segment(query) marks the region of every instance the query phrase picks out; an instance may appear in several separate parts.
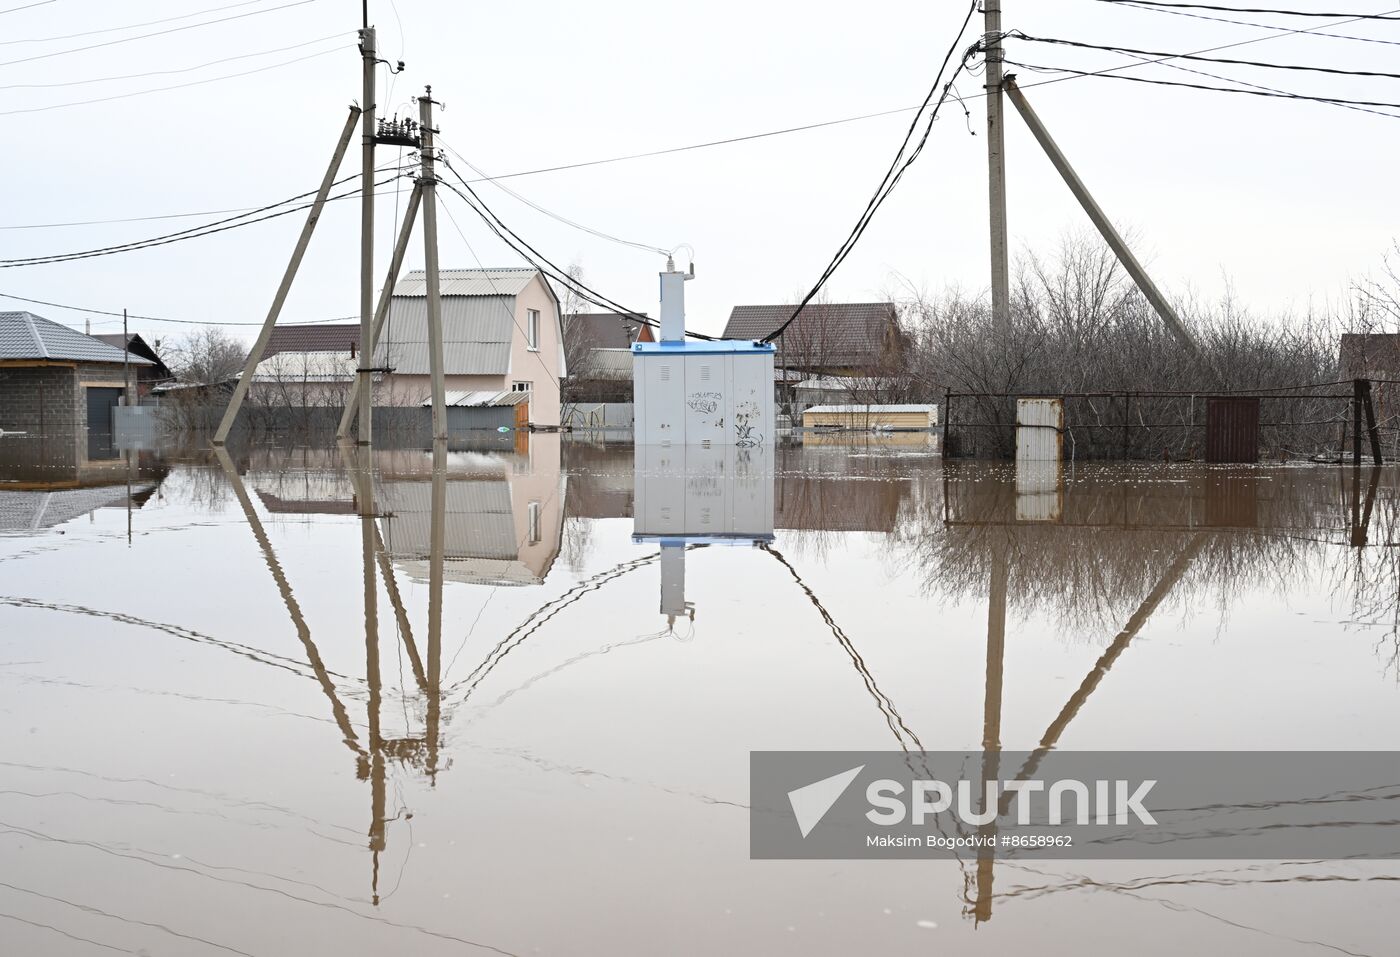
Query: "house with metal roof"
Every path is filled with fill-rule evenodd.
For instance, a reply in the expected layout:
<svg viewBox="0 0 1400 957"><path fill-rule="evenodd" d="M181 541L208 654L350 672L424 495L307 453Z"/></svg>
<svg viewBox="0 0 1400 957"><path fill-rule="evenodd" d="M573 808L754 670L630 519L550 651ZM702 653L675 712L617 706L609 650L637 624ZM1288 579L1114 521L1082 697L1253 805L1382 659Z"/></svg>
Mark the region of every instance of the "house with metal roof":
<svg viewBox="0 0 1400 957"><path fill-rule="evenodd" d="M558 299L541 273L533 268L441 269L440 280L446 389L454 393L521 392L530 394L524 418L532 425L557 426L560 421L560 382L568 373ZM372 363L383 375L375 391L376 405L418 407L431 398L427 324L427 285L424 271L407 272L394 288L388 314Z"/></svg>
<svg viewBox="0 0 1400 957"><path fill-rule="evenodd" d="M129 352L133 355L148 360L151 365L141 365L134 376L139 396L147 396L157 384L174 382L175 376L160 357L157 351L160 345L160 340L155 340L154 346L137 333L94 334L93 338Z"/></svg>
<svg viewBox="0 0 1400 957"><path fill-rule="evenodd" d="M153 365L152 361L30 312L0 312L0 435L17 432L54 437L80 437L93 431L110 435L113 429L112 409L121 401L129 374L133 398L139 369Z"/></svg>
<svg viewBox="0 0 1400 957"><path fill-rule="evenodd" d="M285 324L275 324L262 355L265 360L281 353L342 353L349 356L357 355L360 336L359 322L339 323Z"/></svg>

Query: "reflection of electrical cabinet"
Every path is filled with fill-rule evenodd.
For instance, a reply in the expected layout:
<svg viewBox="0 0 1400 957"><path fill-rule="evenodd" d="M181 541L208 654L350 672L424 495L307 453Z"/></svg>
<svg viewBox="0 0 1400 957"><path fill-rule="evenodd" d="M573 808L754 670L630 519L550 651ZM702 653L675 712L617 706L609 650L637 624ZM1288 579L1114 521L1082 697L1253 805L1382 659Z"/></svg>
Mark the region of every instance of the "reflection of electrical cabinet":
<svg viewBox="0 0 1400 957"><path fill-rule="evenodd" d="M684 593L685 548L699 544L754 545L773 541L774 512L773 446L768 444L748 449L727 445L711 449L681 445L638 445L635 449L633 541L661 544L661 612L671 618L686 616L689 610Z"/></svg>
<svg viewBox="0 0 1400 957"><path fill-rule="evenodd" d="M747 341L696 342L666 341L634 343L634 430L637 444L757 447L773 443L775 426L773 392L774 348L771 344Z"/></svg>

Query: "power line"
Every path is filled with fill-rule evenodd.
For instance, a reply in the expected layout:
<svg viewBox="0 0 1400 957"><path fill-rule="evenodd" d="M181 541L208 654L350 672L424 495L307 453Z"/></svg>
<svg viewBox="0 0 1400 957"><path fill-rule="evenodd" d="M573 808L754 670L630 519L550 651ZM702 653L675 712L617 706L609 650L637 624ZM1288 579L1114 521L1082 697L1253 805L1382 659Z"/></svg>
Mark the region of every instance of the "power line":
<svg viewBox="0 0 1400 957"><path fill-rule="evenodd" d="M792 324L844 261L862 237L879 208L893 191L905 172L922 152L941 108L950 95L954 81L976 50L976 46L968 50L944 85L943 77L966 32L978 5L977 0L973 0L963 23L947 52L932 85L883 178L855 225L816 283L782 324L762 339L769 343L777 338ZM942 92L929 114L922 137L911 151L909 146L924 114L942 83Z"/></svg>
<svg viewBox="0 0 1400 957"><path fill-rule="evenodd" d="M0 90L15 89L41 89L83 85L94 83L118 81L191 72L224 63L289 51L348 35L355 31L343 31L296 44L218 59L182 68L152 71L140 73L47 83L20 83L0 86Z"/></svg>
<svg viewBox="0 0 1400 957"><path fill-rule="evenodd" d="M231 217L173 233L123 244L67 253L0 261L0 268L11 268L58 263L135 251L211 235L284 216L313 206L314 202L282 209L254 218L247 218L248 214ZM355 196L361 191L357 188L326 198L328 202ZM263 207L255 212L272 210L310 194L303 195ZM400 178L401 174L379 181L376 186L389 184ZM341 183L358 178L357 174L337 181Z"/></svg>
<svg viewBox="0 0 1400 957"><path fill-rule="evenodd" d="M0 292L0 298L91 314L118 317L122 317L125 313L106 310L96 309L20 296L9 293ZM264 322L245 322L179 319L128 313L128 319L178 324L220 326L262 326ZM342 322L358 318L355 316L344 316L331 319L305 320L290 324L298 325Z"/></svg>
<svg viewBox="0 0 1400 957"><path fill-rule="evenodd" d="M1244 8L1228 6L1189 3L1163 2L1158 0L1097 0L1101 2L1123 5L1185 9L1198 9L1234 13L1249 13L1318 18L1351 18L1357 20L1400 20L1400 17L1384 14L1371 14L1290 10L1273 8Z"/></svg>
<svg viewBox="0 0 1400 957"><path fill-rule="evenodd" d="M1172 15L1219 23L1263 29L1284 33L1380 44L1400 46L1400 41L1385 40L1377 38L1317 32L1325 27L1318 27L1305 29L1213 16L1181 10L1150 8L1143 7L1140 12Z"/></svg>
<svg viewBox="0 0 1400 957"><path fill-rule="evenodd" d="M1284 95L1290 95L1288 91L1231 77L1225 76L1163 60L1150 60L1127 53L1122 54L1140 60L1143 64L1152 63L1175 70L1242 86ZM1329 102L1324 104L1354 111L1392 118L1400 118L1400 114L1395 114L1356 105Z"/></svg>
<svg viewBox="0 0 1400 957"><path fill-rule="evenodd" d="M1112 45L1104 45L1057 38L1041 37L1026 34L1020 31L1009 31L1004 37L1029 42L1121 53L1166 59L1181 59L1215 64L1245 66L1294 71L1316 72L1340 75L1381 78L1400 79L1400 73L1349 69L1293 64L1285 64L1227 58L1207 57L1189 53L1168 53L1160 51L1150 51Z"/></svg>
<svg viewBox="0 0 1400 957"><path fill-rule="evenodd" d="M527 343L530 338L512 310L507 306L496 285L456 220L447 204L442 204L442 209L474 260L486 276L488 283L496 294L495 298ZM555 373L551 371L538 350L530 350L555 386L562 389L562 385ZM562 354L563 342L558 343Z"/></svg>
<svg viewBox="0 0 1400 957"><path fill-rule="evenodd" d="M464 193L453 184L445 180L439 181L465 202L503 242L534 267L564 287L572 291L586 301L621 314L650 326L659 327L658 321L609 299L558 267L521 238L500 219L450 164L444 165L468 192ZM715 341L716 337L686 330L684 334L707 341Z"/></svg>
<svg viewBox="0 0 1400 957"><path fill-rule="evenodd" d="M0 111L0 116L41 112L97 103L101 103L201 85L250 75L277 69L337 52L341 49L337 47L286 61L232 74L184 83L103 97L63 103L46 106ZM313 0L301 0L301 2L313 2Z"/></svg>
<svg viewBox="0 0 1400 957"><path fill-rule="evenodd" d="M0 46L21 43L41 43L58 41L127 30L190 18L207 14L266 2L266 0L243 0L239 2L170 17L149 21L70 34L38 38L19 38L0 41Z"/></svg>
<svg viewBox="0 0 1400 957"><path fill-rule="evenodd" d="M43 6L55 1L53 0L37 0L37 2L29 3L21 6L0 10L0 15L17 12L35 7Z"/></svg>
<svg viewBox="0 0 1400 957"><path fill-rule="evenodd" d="M279 6L235 15L136 36L111 40L76 48L31 56L9 61L0 62L0 67L20 64L140 40L265 14L314 2L314 0L294 0Z"/></svg>
<svg viewBox="0 0 1400 957"><path fill-rule="evenodd" d="M488 176L452 146L438 138L437 141L483 179L524 204L561 223L599 238L625 246L662 255L669 255L670 250L623 239L577 222L552 211L532 201L526 197Z"/></svg>
<svg viewBox="0 0 1400 957"><path fill-rule="evenodd" d="M1086 77L1098 77L1158 85L1295 100L1303 100L1324 103L1400 110L1400 102L1384 102L1322 97L1303 94L1265 90L1232 88L1123 75L1104 71L1092 72L1063 67L1036 65L1008 60L1012 64L1026 69L1051 71ZM1393 114L1378 113L1394 118Z"/></svg>

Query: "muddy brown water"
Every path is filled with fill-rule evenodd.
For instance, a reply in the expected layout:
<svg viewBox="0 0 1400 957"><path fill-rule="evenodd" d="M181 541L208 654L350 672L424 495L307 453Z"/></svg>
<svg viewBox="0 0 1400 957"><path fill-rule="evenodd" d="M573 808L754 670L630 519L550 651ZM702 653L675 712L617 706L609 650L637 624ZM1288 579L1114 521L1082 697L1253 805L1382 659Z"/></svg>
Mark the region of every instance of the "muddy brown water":
<svg viewBox="0 0 1400 957"><path fill-rule="evenodd" d="M1113 749L1400 750L1399 471L1308 466L1079 465L1047 480L999 464L949 463L907 438L685 455L662 462L682 479L638 477L632 447L539 436L506 449L360 451L317 448L142 452L104 462L58 463L0 446L0 953L9 954L981 954L1394 954L1398 864L1344 862L1128 862L997 860L988 877L957 861L772 862L748 859L749 751L981 747ZM1006 621L999 664L988 661L989 628L1001 599ZM684 546L681 574L661 554L664 540Z"/></svg>

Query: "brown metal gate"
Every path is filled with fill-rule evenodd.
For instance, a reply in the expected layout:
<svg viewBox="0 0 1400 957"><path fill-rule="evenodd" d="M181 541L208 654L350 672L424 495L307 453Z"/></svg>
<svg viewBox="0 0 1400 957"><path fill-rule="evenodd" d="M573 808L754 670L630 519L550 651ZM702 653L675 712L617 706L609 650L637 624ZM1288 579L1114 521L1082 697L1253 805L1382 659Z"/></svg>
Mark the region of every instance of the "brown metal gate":
<svg viewBox="0 0 1400 957"><path fill-rule="evenodd" d="M1205 457L1208 463L1253 463L1259 460L1259 433L1260 401L1259 397L1208 397L1207 402Z"/></svg>

